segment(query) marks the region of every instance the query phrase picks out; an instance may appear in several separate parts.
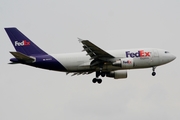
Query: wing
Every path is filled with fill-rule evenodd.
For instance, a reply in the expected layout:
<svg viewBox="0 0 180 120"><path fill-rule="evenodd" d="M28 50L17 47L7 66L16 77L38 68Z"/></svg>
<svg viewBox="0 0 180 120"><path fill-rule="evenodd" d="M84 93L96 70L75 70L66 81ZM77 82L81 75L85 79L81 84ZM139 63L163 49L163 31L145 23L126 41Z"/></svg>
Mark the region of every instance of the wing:
<svg viewBox="0 0 180 120"><path fill-rule="evenodd" d="M100 59L98 60L110 59L115 58L115 57L103 50L89 41L87 40L83 40L79 38L78 37L79 40L83 45L84 50L82 50L87 52L87 56L88 54L91 58L92 59L97 59L95 60Z"/></svg>

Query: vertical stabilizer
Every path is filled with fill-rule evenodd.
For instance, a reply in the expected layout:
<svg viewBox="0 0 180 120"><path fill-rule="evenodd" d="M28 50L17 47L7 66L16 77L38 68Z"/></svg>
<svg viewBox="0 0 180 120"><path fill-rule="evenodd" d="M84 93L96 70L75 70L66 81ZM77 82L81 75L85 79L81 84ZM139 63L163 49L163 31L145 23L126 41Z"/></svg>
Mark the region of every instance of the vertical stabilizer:
<svg viewBox="0 0 180 120"><path fill-rule="evenodd" d="M5 30L7 33L13 45L17 52L19 52L29 56L30 55L44 55L48 54L41 49L28 38L16 28L5 28Z"/></svg>

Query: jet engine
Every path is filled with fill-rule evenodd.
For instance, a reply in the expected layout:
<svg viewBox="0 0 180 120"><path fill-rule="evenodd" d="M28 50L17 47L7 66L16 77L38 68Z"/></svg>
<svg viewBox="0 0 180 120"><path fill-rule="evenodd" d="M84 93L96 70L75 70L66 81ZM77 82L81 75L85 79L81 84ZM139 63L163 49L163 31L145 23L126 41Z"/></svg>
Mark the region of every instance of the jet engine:
<svg viewBox="0 0 180 120"><path fill-rule="evenodd" d="M117 71L113 71L106 74L106 77L111 77L115 79L127 78L127 71L123 70L119 70Z"/></svg>
<svg viewBox="0 0 180 120"><path fill-rule="evenodd" d="M120 59L112 63L114 64L111 65L116 66L123 68L128 68L126 69L131 68L135 67L134 66L133 58L124 58Z"/></svg>

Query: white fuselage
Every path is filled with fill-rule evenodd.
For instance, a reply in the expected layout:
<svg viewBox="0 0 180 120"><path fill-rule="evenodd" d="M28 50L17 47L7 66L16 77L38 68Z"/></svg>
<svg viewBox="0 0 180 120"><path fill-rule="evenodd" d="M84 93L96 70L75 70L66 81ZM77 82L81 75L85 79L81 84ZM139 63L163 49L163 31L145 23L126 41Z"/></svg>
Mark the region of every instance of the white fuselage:
<svg viewBox="0 0 180 120"><path fill-rule="evenodd" d="M115 57L121 59L125 58L126 61L121 61L124 63L128 65L129 63L133 62L133 66L131 67L125 67L123 68L118 66L114 66L111 64L104 64L102 68L102 71L109 71L125 69L132 69L145 68L157 66L165 64L175 59L175 56L169 53L168 51L160 49L148 48L142 48L140 49L119 50L114 50L106 51ZM78 53L54 54L52 56L57 60L70 72L87 71L91 71L94 69L90 67L90 63L92 62L91 58L87 55L86 56L86 52L82 52Z"/></svg>

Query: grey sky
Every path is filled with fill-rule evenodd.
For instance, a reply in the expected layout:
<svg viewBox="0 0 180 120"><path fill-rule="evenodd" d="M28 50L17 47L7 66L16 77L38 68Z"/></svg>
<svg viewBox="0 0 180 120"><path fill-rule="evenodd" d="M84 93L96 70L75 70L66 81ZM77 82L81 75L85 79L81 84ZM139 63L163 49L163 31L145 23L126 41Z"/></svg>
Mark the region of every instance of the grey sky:
<svg viewBox="0 0 180 120"><path fill-rule="evenodd" d="M161 119L168 120L176 120L180 119L180 86L180 74L178 73L180 64L179 60L180 21L180 0L152 0L148 1L142 0L113 0L109 1L99 0L78 0L74 1L60 0L30 0L0 0L0 30L1 48L0 52L1 58L0 67L1 65L0 82L0 120L34 120L38 119L49 120L69 119L104 120L117 120L121 119L132 120L157 120ZM128 70L128 78L123 80L116 80L108 78L103 78L103 83L100 85L91 83L94 74L86 76L78 76L72 77L60 72L49 71L21 65L8 65L9 60L12 56L7 52L15 50L12 45L3 28L15 26L44 50L49 53L61 53L78 52L82 50L82 45L78 42L77 37L84 39L88 39L103 49L119 49L132 48L149 47L160 48L169 50L172 54L176 55L177 59L169 64L156 68L157 76L153 77L151 75L152 69L132 70Z"/></svg>

